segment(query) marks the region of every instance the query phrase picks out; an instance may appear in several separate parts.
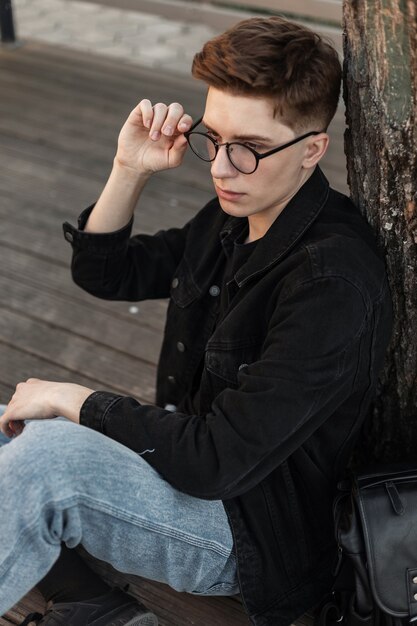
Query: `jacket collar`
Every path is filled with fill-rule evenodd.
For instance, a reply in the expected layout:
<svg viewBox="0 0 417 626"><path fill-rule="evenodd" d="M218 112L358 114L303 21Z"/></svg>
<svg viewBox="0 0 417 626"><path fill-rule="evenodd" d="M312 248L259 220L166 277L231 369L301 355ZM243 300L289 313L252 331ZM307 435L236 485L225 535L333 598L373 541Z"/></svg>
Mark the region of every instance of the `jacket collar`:
<svg viewBox="0 0 417 626"><path fill-rule="evenodd" d="M329 184L321 169L317 166L313 174L290 201L274 222L266 233L259 241L254 251L246 263L236 272L235 279L240 287L257 274L262 272L280 260L299 240L317 218L329 195ZM238 230L242 228L242 223L246 218L229 217L220 234L224 244L225 239L235 237Z"/></svg>

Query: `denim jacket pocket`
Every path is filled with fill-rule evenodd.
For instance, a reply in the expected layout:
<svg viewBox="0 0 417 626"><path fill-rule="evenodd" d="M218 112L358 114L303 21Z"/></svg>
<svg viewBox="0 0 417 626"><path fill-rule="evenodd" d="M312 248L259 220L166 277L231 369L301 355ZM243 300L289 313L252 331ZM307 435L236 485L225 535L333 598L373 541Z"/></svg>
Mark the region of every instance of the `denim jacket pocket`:
<svg viewBox="0 0 417 626"><path fill-rule="evenodd" d="M187 264L184 260L178 268L171 282L170 296L172 300L178 307L183 308L188 306L199 297L200 293L198 288L194 282Z"/></svg>
<svg viewBox="0 0 417 626"><path fill-rule="evenodd" d="M235 342L232 341L223 343L209 343L205 355L205 364L207 371L225 381L230 386L238 387L238 373L259 358L263 339L257 336L247 337Z"/></svg>

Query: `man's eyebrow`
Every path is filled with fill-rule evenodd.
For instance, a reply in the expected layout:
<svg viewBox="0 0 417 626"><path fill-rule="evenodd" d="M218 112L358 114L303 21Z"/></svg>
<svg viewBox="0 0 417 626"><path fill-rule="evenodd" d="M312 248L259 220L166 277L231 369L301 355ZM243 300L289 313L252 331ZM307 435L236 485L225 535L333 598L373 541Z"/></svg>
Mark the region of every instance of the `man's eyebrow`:
<svg viewBox="0 0 417 626"><path fill-rule="evenodd" d="M237 135L233 137L234 140L247 141L260 141L265 143L269 143L271 142L270 138L264 136L258 135ZM215 134L216 135L218 135L217 131L216 131L207 124L203 119L201 123L205 126L207 130Z"/></svg>

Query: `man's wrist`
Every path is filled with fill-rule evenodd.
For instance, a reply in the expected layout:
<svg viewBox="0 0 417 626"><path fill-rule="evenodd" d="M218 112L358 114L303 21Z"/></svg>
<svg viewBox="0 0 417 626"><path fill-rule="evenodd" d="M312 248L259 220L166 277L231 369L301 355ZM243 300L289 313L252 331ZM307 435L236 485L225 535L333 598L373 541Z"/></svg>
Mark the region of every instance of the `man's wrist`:
<svg viewBox="0 0 417 626"><path fill-rule="evenodd" d="M97 234L113 232L119 230L127 225L132 218L137 203L141 193L150 175L139 172L120 164L115 157L110 176L84 227L84 232Z"/></svg>
<svg viewBox="0 0 417 626"><path fill-rule="evenodd" d="M93 392L95 391L77 384L69 383L58 383L54 391L51 395L50 400L52 407L52 413L58 416L63 416L76 423L79 423L79 419L81 408L85 401Z"/></svg>
<svg viewBox="0 0 417 626"><path fill-rule="evenodd" d="M113 169L112 171L113 175L120 179L125 183L141 187L148 181L152 174L151 172L141 171L126 165L120 162L116 156L113 161Z"/></svg>

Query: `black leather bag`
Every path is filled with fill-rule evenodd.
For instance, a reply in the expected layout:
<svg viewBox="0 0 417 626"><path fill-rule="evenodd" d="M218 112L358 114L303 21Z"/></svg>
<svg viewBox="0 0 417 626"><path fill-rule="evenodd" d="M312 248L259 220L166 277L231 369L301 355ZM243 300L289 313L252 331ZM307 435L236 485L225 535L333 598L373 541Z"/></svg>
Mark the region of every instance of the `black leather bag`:
<svg viewBox="0 0 417 626"><path fill-rule="evenodd" d="M335 531L339 550L339 558L335 573L336 577L332 595L320 606L316 615L316 626L331 626L337 623L347 626L400 626L417 620L417 467L393 465L388 467L362 472L339 484L334 506Z"/></svg>

